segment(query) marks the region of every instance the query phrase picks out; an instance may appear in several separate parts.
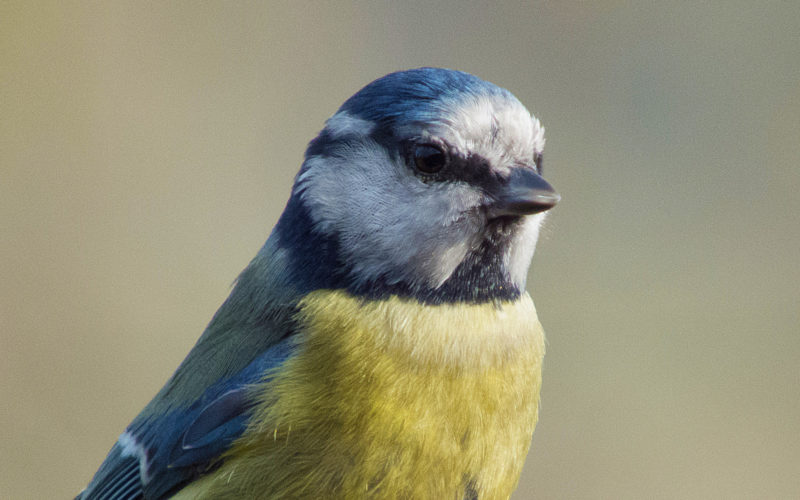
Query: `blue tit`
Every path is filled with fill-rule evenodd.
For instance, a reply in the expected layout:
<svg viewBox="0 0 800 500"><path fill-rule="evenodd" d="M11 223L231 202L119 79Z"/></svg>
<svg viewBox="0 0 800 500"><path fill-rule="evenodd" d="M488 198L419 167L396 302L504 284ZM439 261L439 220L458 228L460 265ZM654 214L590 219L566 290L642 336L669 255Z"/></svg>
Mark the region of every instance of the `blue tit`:
<svg viewBox="0 0 800 500"><path fill-rule="evenodd" d="M347 100L309 145L284 212L263 247L239 277L231 293L173 376L121 435L79 499L376 498L431 498L506 499L515 488L537 423L544 335L525 280L545 213L561 199L542 176L543 127L509 91L466 73L434 67L391 73L371 83Z"/></svg>

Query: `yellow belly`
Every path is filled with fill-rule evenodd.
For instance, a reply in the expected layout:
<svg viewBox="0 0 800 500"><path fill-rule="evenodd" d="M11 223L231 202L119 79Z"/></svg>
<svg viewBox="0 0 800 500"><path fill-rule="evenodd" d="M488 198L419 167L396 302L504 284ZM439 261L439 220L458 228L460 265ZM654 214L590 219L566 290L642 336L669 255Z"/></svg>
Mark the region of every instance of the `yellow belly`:
<svg viewBox="0 0 800 500"><path fill-rule="evenodd" d="M183 489L175 498L361 498L458 499L475 492L480 499L508 498L516 485L537 419L544 337L532 302L527 293L514 303L424 305L412 300L394 298L369 302L340 291L317 291L306 297L300 305L297 353L266 381L255 388L260 400L246 433L232 446L220 468Z"/></svg>

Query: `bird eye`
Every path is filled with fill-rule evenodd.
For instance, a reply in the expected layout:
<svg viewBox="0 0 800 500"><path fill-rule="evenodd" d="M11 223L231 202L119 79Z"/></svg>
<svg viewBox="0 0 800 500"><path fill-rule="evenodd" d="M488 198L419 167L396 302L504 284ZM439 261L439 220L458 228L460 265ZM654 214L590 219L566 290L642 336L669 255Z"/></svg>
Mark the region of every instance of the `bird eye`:
<svg viewBox="0 0 800 500"><path fill-rule="evenodd" d="M414 146L413 154L413 158L415 166L420 172L428 174L433 174L438 172L446 166L448 159L446 153L438 146L430 144L422 144Z"/></svg>
<svg viewBox="0 0 800 500"><path fill-rule="evenodd" d="M535 153L534 156L534 160L537 170L537 172L541 175L543 172L543 154L541 153Z"/></svg>

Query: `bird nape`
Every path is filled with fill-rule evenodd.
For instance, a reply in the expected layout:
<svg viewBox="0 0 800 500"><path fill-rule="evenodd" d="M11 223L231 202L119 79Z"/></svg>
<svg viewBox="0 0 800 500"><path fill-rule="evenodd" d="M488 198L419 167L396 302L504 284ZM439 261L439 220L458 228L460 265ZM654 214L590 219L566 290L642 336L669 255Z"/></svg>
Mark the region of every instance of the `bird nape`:
<svg viewBox="0 0 800 500"><path fill-rule="evenodd" d="M541 175L544 128L510 92L462 71L423 68L389 74L367 85L344 103L309 146L282 216L261 250L240 275L232 291L184 361L162 389L124 431L79 499L242 498L507 498L515 488L537 422L544 335L525 283L544 214L560 197Z"/></svg>

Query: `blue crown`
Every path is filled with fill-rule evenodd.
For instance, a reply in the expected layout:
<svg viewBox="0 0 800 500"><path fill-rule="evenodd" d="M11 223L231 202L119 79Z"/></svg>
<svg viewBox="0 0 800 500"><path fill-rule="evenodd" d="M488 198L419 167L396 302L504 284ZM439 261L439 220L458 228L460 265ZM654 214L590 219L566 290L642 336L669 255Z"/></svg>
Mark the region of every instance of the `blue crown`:
<svg viewBox="0 0 800 500"><path fill-rule="evenodd" d="M360 118L385 125L402 122L429 122L441 117L442 113L448 109L457 106L466 99L482 96L498 96L518 103L516 98L507 90L467 73L448 69L426 67L389 74L368 84L344 103L339 110Z"/></svg>

